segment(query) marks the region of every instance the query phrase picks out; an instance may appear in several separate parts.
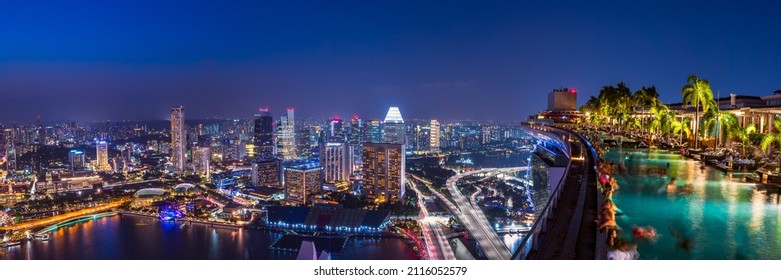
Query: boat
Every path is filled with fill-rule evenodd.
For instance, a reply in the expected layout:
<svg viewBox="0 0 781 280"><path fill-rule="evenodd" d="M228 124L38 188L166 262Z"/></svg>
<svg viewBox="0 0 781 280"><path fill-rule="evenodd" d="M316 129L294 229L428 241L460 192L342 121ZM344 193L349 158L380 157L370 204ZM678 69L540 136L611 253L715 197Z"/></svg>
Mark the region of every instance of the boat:
<svg viewBox="0 0 781 280"><path fill-rule="evenodd" d="M37 240L48 241L49 239L49 234L45 234L45 233L43 234L36 234L34 235L34 239Z"/></svg>

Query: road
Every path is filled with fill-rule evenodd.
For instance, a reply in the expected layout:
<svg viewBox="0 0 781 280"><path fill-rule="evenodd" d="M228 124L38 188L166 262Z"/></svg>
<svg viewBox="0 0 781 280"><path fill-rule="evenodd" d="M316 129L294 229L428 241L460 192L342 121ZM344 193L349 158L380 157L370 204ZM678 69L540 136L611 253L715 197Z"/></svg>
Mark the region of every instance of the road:
<svg viewBox="0 0 781 280"><path fill-rule="evenodd" d="M421 215L418 219L423 231L428 255L430 260L456 260L455 255L447 240L446 236L437 222L435 217L429 216L424 200L424 195L419 190L414 181L408 180L408 183L417 194L418 200L418 204L421 209Z"/></svg>
<svg viewBox="0 0 781 280"><path fill-rule="evenodd" d="M454 201L459 207L461 214L459 217L462 223L478 242L483 251L488 259L495 260L505 260L510 259L511 255L509 250L490 224L489 220L478 206L474 204L461 193L456 186L458 181L464 177L481 173L494 173L513 172L526 170L528 167L515 167L513 168L489 168L461 173L448 179L446 185Z"/></svg>
<svg viewBox="0 0 781 280"><path fill-rule="evenodd" d="M56 223L76 217L105 211L117 207L126 202L130 201L130 198L126 198L118 201L108 203L93 207L54 216L33 221L26 222L0 227L0 230L17 230L28 229L41 226L44 226Z"/></svg>
<svg viewBox="0 0 781 280"><path fill-rule="evenodd" d="M456 182L466 176L490 172L497 173L522 171L527 169L527 167L514 167L512 168L490 168L472 171L459 174L448 179L446 185L455 203L452 202L443 195L432 188L428 188L439 197L446 205L453 214L456 215L461 222L477 241L480 247L488 259L495 260L508 260L512 256L509 250L490 224L488 219L477 205L473 205L456 187ZM426 182L428 181L415 175L409 174L414 178L420 181Z"/></svg>

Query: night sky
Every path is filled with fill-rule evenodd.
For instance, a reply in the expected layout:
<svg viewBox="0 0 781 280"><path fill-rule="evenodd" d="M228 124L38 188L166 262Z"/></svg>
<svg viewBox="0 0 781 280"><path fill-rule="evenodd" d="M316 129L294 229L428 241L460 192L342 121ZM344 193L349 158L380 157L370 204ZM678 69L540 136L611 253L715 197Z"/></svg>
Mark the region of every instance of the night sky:
<svg viewBox="0 0 781 280"><path fill-rule="evenodd" d="M298 118L360 115L365 118L383 118L388 106L399 106L405 118L521 120L545 107L547 93L560 86L578 88L580 104L604 85L625 81L632 90L655 84L665 102L679 102L681 89L690 73L710 80L714 92L765 95L781 88L781 18L777 1L747 3L712 1L691 2L623 1L590 3L530 3L526 1L365 1L343 2L331 1L258 3L261 1L222 3L190 1L159 3L164 1L54 1L50 3L27 1L2 1L0 11L0 122L33 122L36 114L49 121L141 120L167 119L171 105L185 105L187 118L250 117L260 107L270 107L276 117L287 107L295 107Z"/></svg>

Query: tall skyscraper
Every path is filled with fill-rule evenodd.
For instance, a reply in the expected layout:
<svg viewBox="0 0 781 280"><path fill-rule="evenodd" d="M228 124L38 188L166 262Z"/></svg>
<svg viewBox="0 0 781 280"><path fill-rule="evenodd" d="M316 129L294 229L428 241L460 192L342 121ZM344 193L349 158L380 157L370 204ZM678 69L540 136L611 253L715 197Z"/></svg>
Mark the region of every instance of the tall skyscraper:
<svg viewBox="0 0 781 280"><path fill-rule="evenodd" d="M350 122L348 134L348 143L350 151L353 170L355 172L356 168L360 169L360 165L362 154L362 144L364 141L363 125L361 119L356 115L354 115Z"/></svg>
<svg viewBox="0 0 781 280"><path fill-rule="evenodd" d="M183 171L185 167L186 142L186 138L184 108L180 106L171 108L171 160L174 171L179 172Z"/></svg>
<svg viewBox="0 0 781 280"><path fill-rule="evenodd" d="M109 164L108 151L108 142L101 140L96 142L96 167L95 165L97 171L108 171L112 169Z"/></svg>
<svg viewBox="0 0 781 280"><path fill-rule="evenodd" d="M406 127L403 119L398 107L390 107L386 115L384 122L384 127L383 132L384 142L388 143L405 144L406 132Z"/></svg>
<svg viewBox="0 0 781 280"><path fill-rule="evenodd" d="M320 164L323 168L324 172L324 181L331 183L338 181L347 182L352 172L352 160L350 154L350 147L347 143L341 142L328 142L322 144L320 147Z"/></svg>
<svg viewBox="0 0 781 280"><path fill-rule="evenodd" d="M280 125L278 131L278 136L280 147L279 152L281 157L286 160L294 159L297 157L296 152L295 121L293 108L287 108L287 115L280 117Z"/></svg>
<svg viewBox="0 0 781 280"><path fill-rule="evenodd" d="M306 160L311 158L312 153L312 138L311 136L312 132L312 128L307 126L298 126L296 133L296 154L298 157Z"/></svg>
<svg viewBox="0 0 781 280"><path fill-rule="evenodd" d="M257 159L270 159L274 157L273 118L269 112L268 108L260 108L260 113L255 115L254 124L254 145L256 150L255 153Z"/></svg>
<svg viewBox="0 0 781 280"><path fill-rule="evenodd" d="M69 153L69 161L71 169L71 170L75 171L79 171L84 169L85 165L85 155L83 151L77 150L71 150Z"/></svg>
<svg viewBox="0 0 781 280"><path fill-rule="evenodd" d="M363 146L363 158L362 162L363 166L362 170L363 174L363 187L362 191L364 195L372 196L379 201L397 201L404 197L405 191L405 149L403 144L387 143L374 143L366 142Z"/></svg>
<svg viewBox="0 0 781 280"><path fill-rule="evenodd" d="M197 147L193 149L192 154L193 171L199 175L208 178L210 177L210 165L211 151L210 147Z"/></svg>
<svg viewBox="0 0 781 280"><path fill-rule="evenodd" d="M345 141L345 132L343 120L337 116L332 119L330 123L329 138L330 140L338 142L339 141Z"/></svg>
<svg viewBox="0 0 781 280"><path fill-rule="evenodd" d="M285 178L285 200L292 203L302 204L306 204L308 197L313 194L319 193L322 185L321 172L323 168L314 164L306 164L285 168L284 172Z"/></svg>
<svg viewBox="0 0 781 280"><path fill-rule="evenodd" d="M362 142L366 142L379 143L383 142L383 129L381 120L370 120L363 123L364 127L363 128L363 138Z"/></svg>
<svg viewBox="0 0 781 280"><path fill-rule="evenodd" d="M438 152L440 149L440 124L438 120L432 119L429 126L430 128L430 135L429 133L430 141L430 150L434 152Z"/></svg>

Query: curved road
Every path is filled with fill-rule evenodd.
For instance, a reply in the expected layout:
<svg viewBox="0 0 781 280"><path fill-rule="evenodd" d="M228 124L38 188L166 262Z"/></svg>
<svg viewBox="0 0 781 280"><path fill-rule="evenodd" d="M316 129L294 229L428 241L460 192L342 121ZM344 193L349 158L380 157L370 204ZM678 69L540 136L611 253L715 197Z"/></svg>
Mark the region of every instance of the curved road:
<svg viewBox="0 0 781 280"><path fill-rule="evenodd" d="M489 168L477 170L459 174L448 179L446 185L453 199L454 203L432 188L428 188L439 197L446 205L453 214L456 215L461 222L477 241L480 247L488 259L495 260L506 260L510 259L511 255L509 250L490 224L487 218L477 205L473 205L456 187L456 182L464 177L481 173L497 173L524 171L528 167L515 167L511 168ZM414 178L421 181L426 182L426 180L414 175L410 174Z"/></svg>

